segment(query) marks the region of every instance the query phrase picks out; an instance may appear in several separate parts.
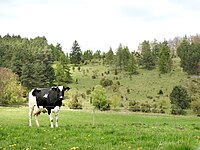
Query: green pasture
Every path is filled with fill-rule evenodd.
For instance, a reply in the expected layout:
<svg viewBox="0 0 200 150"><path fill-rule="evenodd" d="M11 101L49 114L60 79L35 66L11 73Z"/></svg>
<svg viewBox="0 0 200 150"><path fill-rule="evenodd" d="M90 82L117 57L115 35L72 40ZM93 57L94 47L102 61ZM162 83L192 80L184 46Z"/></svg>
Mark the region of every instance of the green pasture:
<svg viewBox="0 0 200 150"><path fill-rule="evenodd" d="M91 90L98 84L100 84L100 80L104 77L113 81L113 85L111 86L106 87L107 96L110 97L117 96L119 99L123 96L126 100L124 107L128 108L128 101L136 101L140 103L147 102L151 104L156 103L159 105L159 103L163 103L167 109L170 109L170 103L169 96L174 86L180 85L184 85L187 83L188 75L181 70L180 65L180 59L176 58L177 59L173 59L173 68L171 73L163 74L159 73L158 69L147 70L140 68L138 70L139 74L130 76L127 72L121 71L120 73L119 69L117 75L114 74L114 69L110 67L97 64L91 65L92 64L81 66L80 72L76 66L74 70L71 69L72 76L74 81L77 80L77 83L73 83L69 85L72 89L72 91L77 88L79 93L86 93L87 90ZM120 83L118 91L113 91L113 86L118 83ZM97 74L96 79L91 79L94 72ZM158 94L161 89L164 93L161 95ZM109 71L109 74L106 74L107 71ZM89 101L89 99L85 99L87 100L82 101ZM126 91L129 90L129 92ZM84 103L83 106L84 108Z"/></svg>
<svg viewBox="0 0 200 150"><path fill-rule="evenodd" d="M39 120L41 127L37 128L33 117L33 127L28 127L28 108L26 107L17 108L7 107L0 107L0 149L4 149L11 150L9 149L44 150L86 150L153 150L196 150L200 145L200 118L193 116L177 116L154 114L148 114L125 112L113 112L115 111L104 112L89 110L70 110L63 106L60 113L59 124L58 128L51 129L49 125L49 119L47 114L40 114Z"/></svg>

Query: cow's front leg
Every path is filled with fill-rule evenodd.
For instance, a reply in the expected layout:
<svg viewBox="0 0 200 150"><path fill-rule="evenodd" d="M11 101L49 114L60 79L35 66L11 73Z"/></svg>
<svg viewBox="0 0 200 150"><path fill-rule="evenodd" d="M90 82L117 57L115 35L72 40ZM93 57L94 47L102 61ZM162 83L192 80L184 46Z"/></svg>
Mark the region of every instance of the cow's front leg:
<svg viewBox="0 0 200 150"><path fill-rule="evenodd" d="M53 120L52 113L50 113L49 116L51 127L51 128L55 127L53 125Z"/></svg>
<svg viewBox="0 0 200 150"><path fill-rule="evenodd" d="M56 123L56 127L58 127L58 120L59 112L57 113L55 113Z"/></svg>
<svg viewBox="0 0 200 150"><path fill-rule="evenodd" d="M58 127L58 121L60 109L59 105L58 107L57 105L54 109L55 117L56 121L56 125L55 123L56 127Z"/></svg>

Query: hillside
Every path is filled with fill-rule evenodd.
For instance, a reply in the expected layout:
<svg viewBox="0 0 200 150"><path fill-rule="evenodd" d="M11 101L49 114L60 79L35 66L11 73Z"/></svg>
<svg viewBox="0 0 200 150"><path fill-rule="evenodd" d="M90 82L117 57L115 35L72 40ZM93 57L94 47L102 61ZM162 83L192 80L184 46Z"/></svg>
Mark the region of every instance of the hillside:
<svg viewBox="0 0 200 150"><path fill-rule="evenodd" d="M116 107L119 109L121 105L125 106L122 108L128 108L129 102L133 101L141 103L145 103L161 105L165 107L165 108L169 108L169 96L174 86L178 85L182 85L187 79L187 75L182 70L179 66L180 66L180 59L176 57L173 61L173 68L175 68L171 73L163 74L159 74L159 71L156 69L151 70L139 69L139 74L131 77L124 72L118 73L118 75L114 75L114 70L105 66L97 64L80 66L80 72L76 66L74 70L70 69L74 80L78 82L69 85L72 87L71 93L78 90L79 95L86 92L87 90L91 90L96 86L94 85L100 84L100 80L103 78L109 79L113 81L113 85L105 87L107 92L107 95L112 102L116 98L120 105ZM83 108L89 108L89 96L83 99L80 95L79 100L83 103ZM92 75L95 73L96 75L96 79L92 79ZM158 94L161 90L163 93ZM105 74L108 72L109 70L109 74Z"/></svg>

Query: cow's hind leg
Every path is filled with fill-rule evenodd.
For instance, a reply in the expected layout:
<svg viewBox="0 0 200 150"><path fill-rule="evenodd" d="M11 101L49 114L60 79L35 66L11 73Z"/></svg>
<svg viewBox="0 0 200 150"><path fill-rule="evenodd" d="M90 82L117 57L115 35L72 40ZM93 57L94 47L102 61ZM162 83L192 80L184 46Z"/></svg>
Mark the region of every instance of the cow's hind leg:
<svg viewBox="0 0 200 150"><path fill-rule="evenodd" d="M57 112L56 114L55 112L56 123L56 127L58 127L58 122L59 112Z"/></svg>
<svg viewBox="0 0 200 150"><path fill-rule="evenodd" d="M39 115L35 115L35 119L37 127L39 127L38 116Z"/></svg>
<svg viewBox="0 0 200 150"><path fill-rule="evenodd" d="M38 121L38 117L40 113L40 109L38 107L34 107L36 108L35 114L34 112L35 120L37 127L39 127L40 126Z"/></svg>
<svg viewBox="0 0 200 150"><path fill-rule="evenodd" d="M32 124L32 118L34 107L29 107L29 125L31 128Z"/></svg>

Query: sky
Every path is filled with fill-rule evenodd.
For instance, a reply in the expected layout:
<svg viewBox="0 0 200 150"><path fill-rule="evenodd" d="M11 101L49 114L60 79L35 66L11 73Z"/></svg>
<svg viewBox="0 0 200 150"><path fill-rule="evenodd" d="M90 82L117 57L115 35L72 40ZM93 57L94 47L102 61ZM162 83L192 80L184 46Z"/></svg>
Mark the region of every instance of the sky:
<svg viewBox="0 0 200 150"><path fill-rule="evenodd" d="M67 53L71 52L71 48L74 41L77 40L83 52L89 49L94 51L99 50L106 52L110 49L110 46L115 52L120 43L124 46L128 46L130 51L137 50L139 43L141 43L145 40L153 41L155 39L162 41L165 39L172 39L177 36L191 35L195 35L200 32L200 0L0 0L0 35L3 36L7 34L14 35L20 35L21 37L34 38L38 36L45 36L50 44L55 44L60 43L64 51Z"/></svg>

